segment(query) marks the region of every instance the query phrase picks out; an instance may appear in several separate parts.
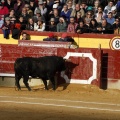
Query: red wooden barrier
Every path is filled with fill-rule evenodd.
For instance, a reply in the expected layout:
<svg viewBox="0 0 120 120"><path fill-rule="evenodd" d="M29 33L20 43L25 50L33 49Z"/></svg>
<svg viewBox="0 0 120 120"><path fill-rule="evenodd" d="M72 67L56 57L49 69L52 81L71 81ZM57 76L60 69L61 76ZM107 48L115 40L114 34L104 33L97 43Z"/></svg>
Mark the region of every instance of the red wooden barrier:
<svg viewBox="0 0 120 120"><path fill-rule="evenodd" d="M114 50L104 49L103 52L102 57L102 61L101 74L102 72L101 76L102 80L101 78L102 83L101 81L102 85L101 86L105 89L110 86L111 84L110 89L112 85L113 86L115 87L113 88L120 88L120 85L119 83L118 85L119 87L118 87L114 84L116 84L120 82L120 51Z"/></svg>
<svg viewBox="0 0 120 120"><path fill-rule="evenodd" d="M0 73L14 73L13 65L15 61L16 58L26 56L38 57L42 56L53 55L61 56L65 58L70 58L71 60L71 62L66 62L67 70L65 74L61 74L59 77L59 79L61 75L61 77L63 79L59 80L62 82L58 82L58 84L63 83L66 81L68 83L72 83L91 84L95 84L98 86L100 86L101 62L101 50L97 49L73 49L59 48L53 47L55 48L47 47L24 46L10 45L0 45Z"/></svg>
<svg viewBox="0 0 120 120"><path fill-rule="evenodd" d="M0 45L0 57L1 55L0 60L0 73L14 73L13 67L13 63L14 63L16 58L27 56L32 57L39 57L49 55L57 55L57 48L53 48L51 49L50 47L46 48L40 47L42 48L29 46L25 46L9 45Z"/></svg>

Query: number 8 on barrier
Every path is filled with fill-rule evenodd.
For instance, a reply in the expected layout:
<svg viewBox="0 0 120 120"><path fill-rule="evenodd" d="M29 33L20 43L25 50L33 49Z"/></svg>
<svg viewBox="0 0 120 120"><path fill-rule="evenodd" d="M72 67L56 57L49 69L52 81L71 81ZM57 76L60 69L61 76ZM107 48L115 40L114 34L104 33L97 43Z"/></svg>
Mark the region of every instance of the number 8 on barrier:
<svg viewBox="0 0 120 120"><path fill-rule="evenodd" d="M115 38L111 39L109 44L111 49L114 50L120 50L120 37L113 37Z"/></svg>

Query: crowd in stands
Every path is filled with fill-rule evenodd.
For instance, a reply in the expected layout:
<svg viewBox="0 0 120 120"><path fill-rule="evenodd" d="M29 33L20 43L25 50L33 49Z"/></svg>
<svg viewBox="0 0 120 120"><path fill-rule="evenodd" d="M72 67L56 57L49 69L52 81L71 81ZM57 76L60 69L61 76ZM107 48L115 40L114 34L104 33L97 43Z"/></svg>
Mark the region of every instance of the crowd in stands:
<svg viewBox="0 0 120 120"><path fill-rule="evenodd" d="M8 34L9 34L11 29L13 38L17 38L22 30L39 31L63 32L76 33L92 33L109 34L113 34L115 29L119 29L120 27L120 0L0 0L0 27L3 31L4 35L4 38L9 38Z"/></svg>

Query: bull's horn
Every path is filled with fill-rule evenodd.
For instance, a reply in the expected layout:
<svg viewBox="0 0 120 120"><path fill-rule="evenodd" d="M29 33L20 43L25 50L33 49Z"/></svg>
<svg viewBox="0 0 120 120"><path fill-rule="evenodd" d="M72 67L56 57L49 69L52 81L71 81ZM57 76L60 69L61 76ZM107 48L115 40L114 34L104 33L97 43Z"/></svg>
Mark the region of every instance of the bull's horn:
<svg viewBox="0 0 120 120"><path fill-rule="evenodd" d="M65 59L65 61L70 62L72 60L70 59Z"/></svg>

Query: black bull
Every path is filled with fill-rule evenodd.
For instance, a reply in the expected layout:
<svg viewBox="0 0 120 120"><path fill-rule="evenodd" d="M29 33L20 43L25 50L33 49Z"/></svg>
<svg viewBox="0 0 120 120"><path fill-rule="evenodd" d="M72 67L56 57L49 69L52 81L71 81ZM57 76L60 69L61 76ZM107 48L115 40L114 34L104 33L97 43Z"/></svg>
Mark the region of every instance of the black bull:
<svg viewBox="0 0 120 120"><path fill-rule="evenodd" d="M58 72L65 71L66 67L65 66L65 59L62 58L64 57L52 56L44 56L46 57L41 57L37 58L29 57L17 58L14 64L15 76L16 85L19 91L21 88L19 82L19 81L23 76L23 81L25 85L28 89L28 90L32 90L31 89L29 86L28 81L30 75L33 78L37 78L37 77L42 79L45 86L45 90L46 88L48 91L47 82L48 78L51 82L53 87L53 90L55 90L55 79L54 79L56 72Z"/></svg>

